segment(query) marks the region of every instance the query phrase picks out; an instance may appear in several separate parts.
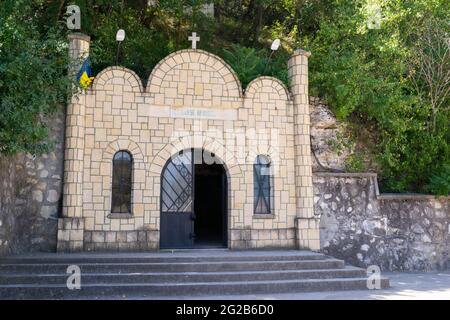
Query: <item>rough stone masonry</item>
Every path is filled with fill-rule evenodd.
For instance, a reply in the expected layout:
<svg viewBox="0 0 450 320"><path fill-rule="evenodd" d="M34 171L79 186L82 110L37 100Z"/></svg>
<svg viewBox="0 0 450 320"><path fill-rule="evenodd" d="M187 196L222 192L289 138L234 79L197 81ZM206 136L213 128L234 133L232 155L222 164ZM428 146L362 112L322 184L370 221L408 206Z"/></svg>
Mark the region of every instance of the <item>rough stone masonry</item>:
<svg viewBox="0 0 450 320"><path fill-rule="evenodd" d="M314 173L314 190L315 212L321 216L320 226L321 230L321 247L322 251L335 257L341 258L354 265L364 267L375 265L379 266L382 270L425 271L446 268L449 257L450 241L450 206L448 197L437 198L425 195L379 194L378 189L376 174L326 173Z"/></svg>
<svg viewBox="0 0 450 320"><path fill-rule="evenodd" d="M55 144L54 150L48 154L38 157L28 154L20 154L9 157L0 157L0 255L43 251L51 252L56 250L57 219L61 209L61 197L62 191L63 169L64 121L64 113L60 111L54 115L48 124L50 129L50 138Z"/></svg>

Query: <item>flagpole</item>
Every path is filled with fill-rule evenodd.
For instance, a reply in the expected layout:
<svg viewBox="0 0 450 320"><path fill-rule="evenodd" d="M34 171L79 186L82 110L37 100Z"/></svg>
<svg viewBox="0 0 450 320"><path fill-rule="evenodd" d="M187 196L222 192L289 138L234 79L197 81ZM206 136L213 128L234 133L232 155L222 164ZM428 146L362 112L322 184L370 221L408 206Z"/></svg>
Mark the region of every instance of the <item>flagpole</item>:
<svg viewBox="0 0 450 320"><path fill-rule="evenodd" d="M117 50L116 59L116 65L118 65L119 53L121 42L118 42Z"/></svg>

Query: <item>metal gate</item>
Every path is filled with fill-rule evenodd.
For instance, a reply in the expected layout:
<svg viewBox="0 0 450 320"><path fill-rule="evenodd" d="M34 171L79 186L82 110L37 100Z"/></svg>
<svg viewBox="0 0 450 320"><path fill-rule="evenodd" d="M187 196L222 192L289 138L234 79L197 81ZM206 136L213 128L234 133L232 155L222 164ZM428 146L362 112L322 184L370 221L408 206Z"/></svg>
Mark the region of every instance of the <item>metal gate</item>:
<svg viewBox="0 0 450 320"><path fill-rule="evenodd" d="M193 156L193 150L186 150L170 158L163 169L161 177L161 204L160 227L160 248L189 248L193 247L194 241L194 222L195 218L194 207L194 186L195 168Z"/></svg>

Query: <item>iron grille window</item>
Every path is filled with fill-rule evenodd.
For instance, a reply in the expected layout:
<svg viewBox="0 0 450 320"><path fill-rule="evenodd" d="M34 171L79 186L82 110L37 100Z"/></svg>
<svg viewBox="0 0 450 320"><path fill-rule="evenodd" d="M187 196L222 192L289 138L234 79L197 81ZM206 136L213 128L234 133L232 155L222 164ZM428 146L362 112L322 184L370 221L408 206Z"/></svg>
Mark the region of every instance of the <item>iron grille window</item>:
<svg viewBox="0 0 450 320"><path fill-rule="evenodd" d="M191 212L193 209L193 164L192 153L189 149L189 151L180 152L178 155L171 158L166 165L163 171L162 178L162 192L161 196L162 212Z"/></svg>
<svg viewBox="0 0 450 320"><path fill-rule="evenodd" d="M132 164L133 160L131 154L126 151L119 151L114 155L113 162L112 194L112 204L111 213L131 213L131 201L132 179Z"/></svg>
<svg viewBox="0 0 450 320"><path fill-rule="evenodd" d="M267 157L262 155L258 155L254 164L254 214L271 214L270 205L270 195L271 191L270 180L270 161Z"/></svg>

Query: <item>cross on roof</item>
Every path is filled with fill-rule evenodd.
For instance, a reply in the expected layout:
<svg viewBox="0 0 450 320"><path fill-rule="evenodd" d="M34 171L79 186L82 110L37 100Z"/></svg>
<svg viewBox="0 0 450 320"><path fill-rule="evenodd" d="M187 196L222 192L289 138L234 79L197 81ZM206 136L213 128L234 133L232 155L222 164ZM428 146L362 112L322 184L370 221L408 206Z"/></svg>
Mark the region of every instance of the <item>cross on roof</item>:
<svg viewBox="0 0 450 320"><path fill-rule="evenodd" d="M197 42L201 41L199 36L198 38L196 32L194 32L191 34L193 35L188 37L188 40L192 42L192 49L197 49Z"/></svg>

